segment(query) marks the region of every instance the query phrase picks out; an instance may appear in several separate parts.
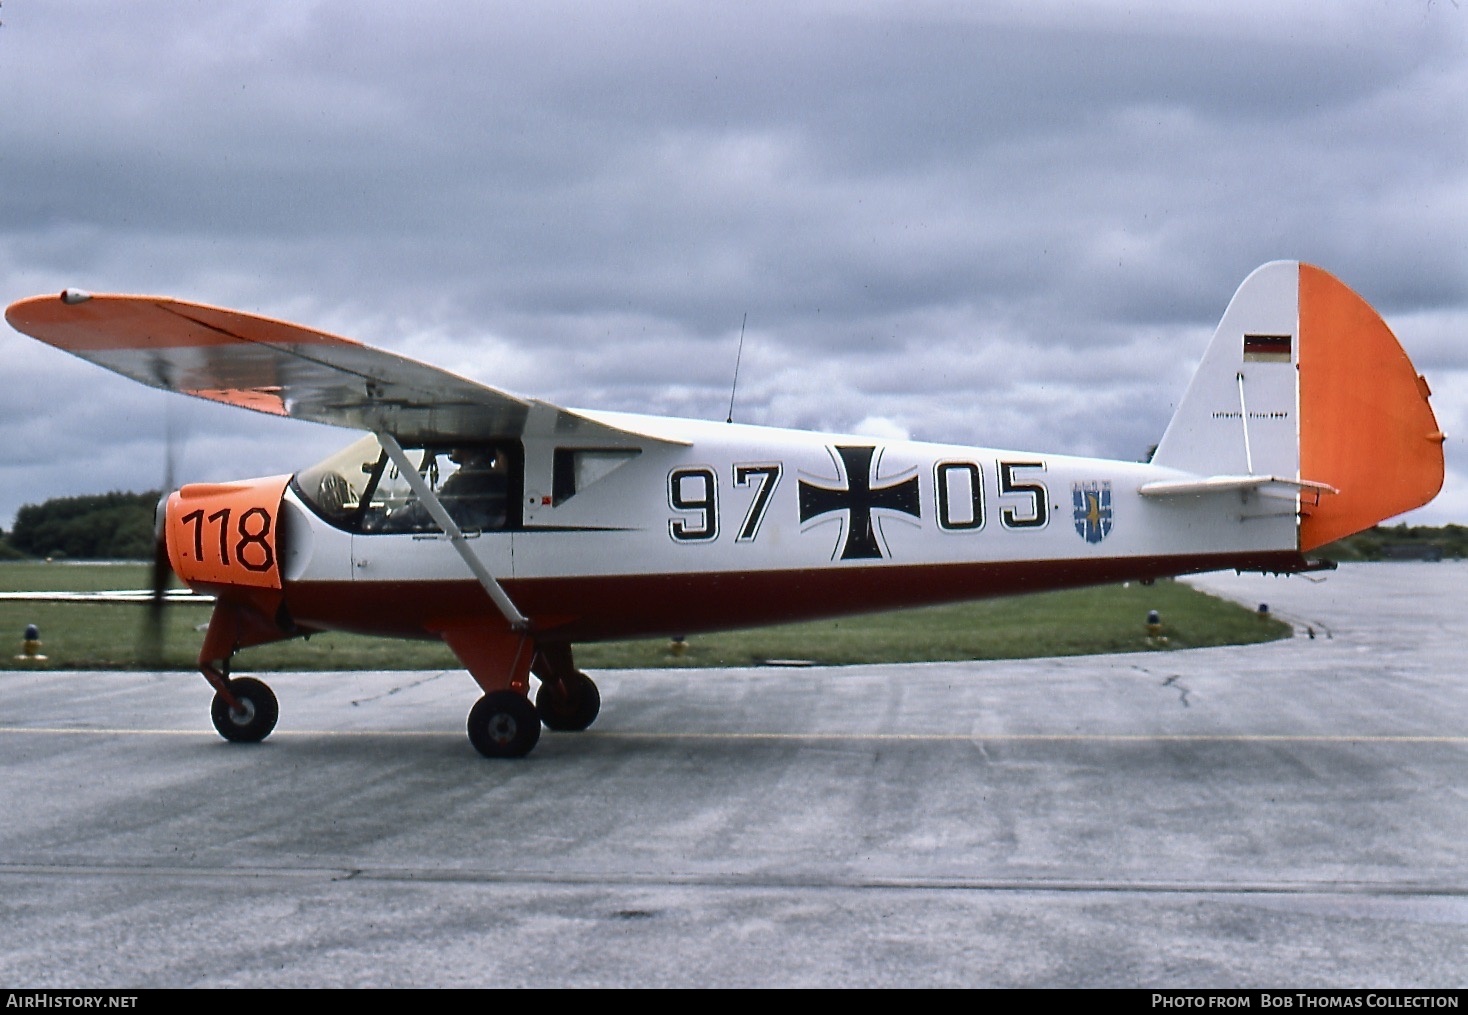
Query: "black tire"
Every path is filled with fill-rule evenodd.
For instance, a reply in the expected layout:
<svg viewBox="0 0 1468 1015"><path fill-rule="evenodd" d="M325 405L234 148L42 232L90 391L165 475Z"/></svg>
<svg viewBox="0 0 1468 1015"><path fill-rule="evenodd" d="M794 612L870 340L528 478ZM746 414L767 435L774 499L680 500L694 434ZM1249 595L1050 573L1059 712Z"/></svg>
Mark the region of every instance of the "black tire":
<svg viewBox="0 0 1468 1015"><path fill-rule="evenodd" d="M223 696L217 693L213 700L211 714L215 728L225 740L252 743L264 740L273 730L278 719L279 709L276 697L266 683L252 678L244 677L229 680L229 691L241 705L238 711L231 709Z"/></svg>
<svg viewBox="0 0 1468 1015"><path fill-rule="evenodd" d="M594 682L584 673L577 671L562 680L549 680L542 683L536 702L537 710L544 725L553 731L578 732L587 729L598 717L600 705L599 691Z"/></svg>
<svg viewBox="0 0 1468 1015"><path fill-rule="evenodd" d="M540 734L540 718L535 707L526 696L507 690L487 693L471 709L467 723L469 739L478 752L487 758L516 758L526 756L537 744Z"/></svg>

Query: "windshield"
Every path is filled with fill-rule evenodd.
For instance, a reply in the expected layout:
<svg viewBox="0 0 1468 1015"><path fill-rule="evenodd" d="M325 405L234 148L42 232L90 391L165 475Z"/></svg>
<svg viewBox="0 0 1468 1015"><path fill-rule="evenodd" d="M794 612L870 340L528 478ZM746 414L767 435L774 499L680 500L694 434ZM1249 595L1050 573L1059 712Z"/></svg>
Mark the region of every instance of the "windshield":
<svg viewBox="0 0 1468 1015"><path fill-rule="evenodd" d="M383 452L375 436L369 434L314 466L299 472L295 478L297 492L322 517L340 527L352 527L359 513L364 497L375 481Z"/></svg>

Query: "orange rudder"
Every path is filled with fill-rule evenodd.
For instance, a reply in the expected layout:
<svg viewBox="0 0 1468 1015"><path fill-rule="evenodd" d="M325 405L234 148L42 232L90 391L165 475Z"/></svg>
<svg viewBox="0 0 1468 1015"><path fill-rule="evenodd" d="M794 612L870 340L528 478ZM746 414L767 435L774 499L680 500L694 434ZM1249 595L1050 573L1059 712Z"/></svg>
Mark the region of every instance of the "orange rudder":
<svg viewBox="0 0 1468 1015"><path fill-rule="evenodd" d="M1367 302L1336 278L1321 269L1301 263L1299 271L1299 334L1300 478L1334 486L1340 493L1323 495L1318 505L1303 506L1299 548L1305 552L1430 502L1440 489L1444 478L1443 436L1428 401L1429 390L1389 328Z"/></svg>

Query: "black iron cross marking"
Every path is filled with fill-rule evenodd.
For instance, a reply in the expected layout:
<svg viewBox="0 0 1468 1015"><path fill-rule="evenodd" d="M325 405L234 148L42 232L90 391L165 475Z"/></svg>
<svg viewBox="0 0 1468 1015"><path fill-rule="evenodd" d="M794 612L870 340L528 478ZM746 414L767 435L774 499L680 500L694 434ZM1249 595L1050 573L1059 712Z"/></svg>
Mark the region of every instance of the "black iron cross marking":
<svg viewBox="0 0 1468 1015"><path fill-rule="evenodd" d="M871 463L874 451L872 447L835 446L834 450L840 455L846 476L847 488L831 488L799 480L799 509L801 523L830 512L845 511L850 515L840 559L871 559L883 556L874 531L872 509L879 508L904 513L920 519L919 483L916 476L885 486L873 488L871 484Z"/></svg>

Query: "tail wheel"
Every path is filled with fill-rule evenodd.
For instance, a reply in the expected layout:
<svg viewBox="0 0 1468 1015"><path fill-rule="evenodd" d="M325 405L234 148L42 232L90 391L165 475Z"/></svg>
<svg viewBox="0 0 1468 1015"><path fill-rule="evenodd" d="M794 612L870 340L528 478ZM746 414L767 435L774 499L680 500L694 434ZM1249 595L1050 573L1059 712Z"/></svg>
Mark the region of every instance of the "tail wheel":
<svg viewBox="0 0 1468 1015"><path fill-rule="evenodd" d="M594 682L583 672L574 671L567 677L543 681L535 703L541 720L547 728L556 731L582 731L589 727L599 715L600 701L599 691Z"/></svg>
<svg viewBox="0 0 1468 1015"><path fill-rule="evenodd" d="M467 722L469 739L478 752L488 758L514 758L526 756L537 744L540 734L540 717L534 705L524 696L514 691L504 690L485 694L471 709Z"/></svg>
<svg viewBox="0 0 1468 1015"><path fill-rule="evenodd" d="M233 709L223 695L217 693L213 700L211 714L214 726L224 739L236 742L258 742L263 740L273 731L279 716L278 701L268 685L254 678L243 677L230 680L228 686L239 706Z"/></svg>

